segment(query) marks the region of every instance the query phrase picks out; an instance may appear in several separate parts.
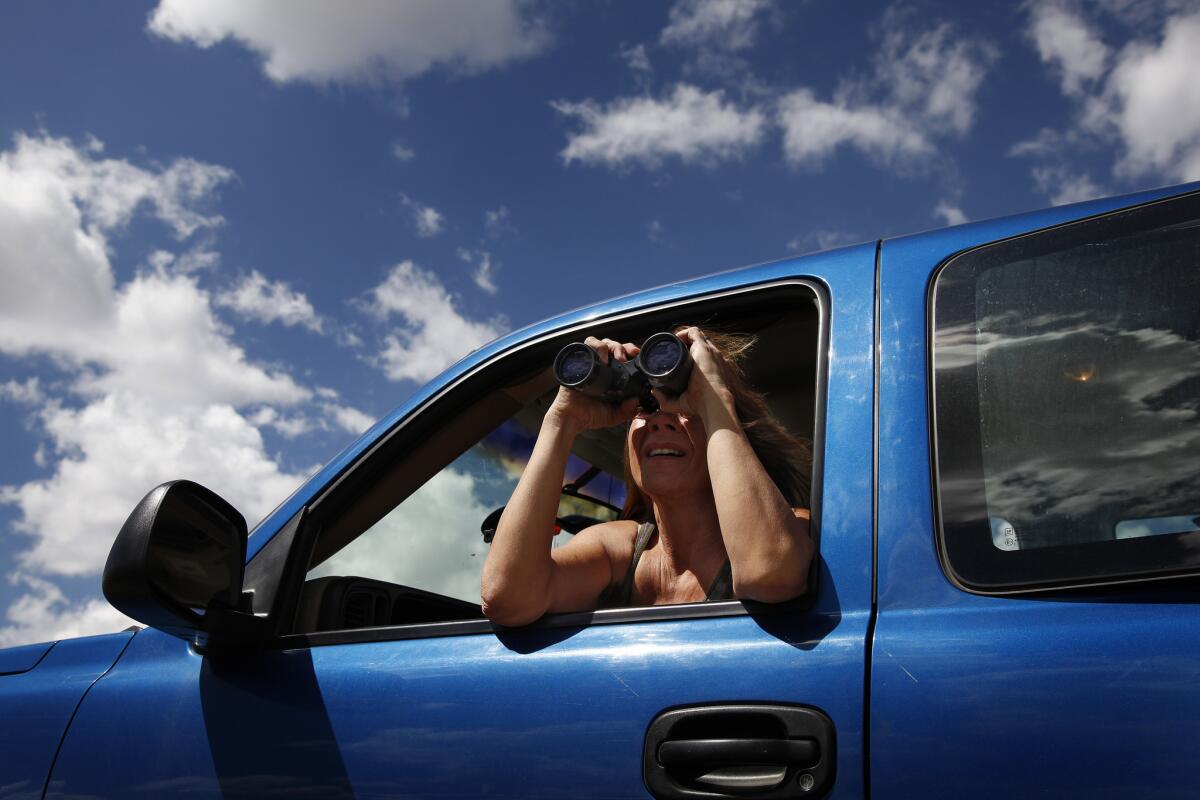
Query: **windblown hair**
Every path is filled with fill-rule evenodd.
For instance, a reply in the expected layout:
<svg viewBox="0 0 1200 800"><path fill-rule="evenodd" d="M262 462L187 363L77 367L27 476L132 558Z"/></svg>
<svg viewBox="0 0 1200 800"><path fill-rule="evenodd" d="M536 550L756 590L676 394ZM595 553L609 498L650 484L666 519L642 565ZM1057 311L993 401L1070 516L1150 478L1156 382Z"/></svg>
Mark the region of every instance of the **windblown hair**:
<svg viewBox="0 0 1200 800"><path fill-rule="evenodd" d="M734 398L737 416L756 456L785 499L794 507L809 508L811 485L807 470L811 468L812 457L811 448L805 440L791 433L771 414L764 395L752 387L746 377L743 365L747 355L757 342L756 336L725 333L699 328L722 355L724 379ZM627 496L620 518L647 522L653 519L652 500L634 483L627 444L624 455L624 478L627 489Z"/></svg>

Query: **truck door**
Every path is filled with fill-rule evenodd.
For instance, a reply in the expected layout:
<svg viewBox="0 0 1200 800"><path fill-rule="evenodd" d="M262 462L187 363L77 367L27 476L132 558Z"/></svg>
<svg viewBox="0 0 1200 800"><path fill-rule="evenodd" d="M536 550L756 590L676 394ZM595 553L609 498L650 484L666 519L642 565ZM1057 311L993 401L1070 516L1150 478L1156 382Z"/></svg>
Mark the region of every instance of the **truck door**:
<svg viewBox="0 0 1200 800"><path fill-rule="evenodd" d="M651 784L659 795L862 797L865 644L871 604L871 548L872 336L875 246L865 245L649 292L545 324L470 358L331 480L300 491L299 512L271 543L251 547L258 592L271 596L281 634L271 650L201 654L155 630L139 635L120 664L89 694L64 743L47 796L156 796L175 790L197 796L645 797ZM514 460L546 384L546 367L558 346L596 330L622 337L697 319L744 325L759 333L764 361L755 368L779 410L814 439L813 526L819 549L807 599L773 608L736 601L608 610L551 617L527 628L503 630L480 618L477 586L484 547L479 522L510 492ZM619 486L597 489L615 470L612 444L599 436L577 450L568 475L580 493L611 501ZM768 739L777 756L745 755Z"/></svg>
<svg viewBox="0 0 1200 800"><path fill-rule="evenodd" d="M1200 554L1200 195L1162 192L1082 205L883 243L881 264L878 615L871 655L869 736L871 797L1196 797L1200 790L1192 746L1200 713L1200 632L1195 578Z"/></svg>

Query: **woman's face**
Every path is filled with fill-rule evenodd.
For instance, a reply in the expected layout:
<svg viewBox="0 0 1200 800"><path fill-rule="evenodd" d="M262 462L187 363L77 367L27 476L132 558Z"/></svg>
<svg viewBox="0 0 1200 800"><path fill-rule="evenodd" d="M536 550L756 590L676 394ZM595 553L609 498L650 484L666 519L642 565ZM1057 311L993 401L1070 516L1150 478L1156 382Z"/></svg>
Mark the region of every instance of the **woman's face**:
<svg viewBox="0 0 1200 800"><path fill-rule="evenodd" d="M710 484L706 456L706 437L701 418L659 411L651 414L639 413L631 423L627 438L630 466L634 481L648 496L656 498L689 493L708 488Z"/></svg>

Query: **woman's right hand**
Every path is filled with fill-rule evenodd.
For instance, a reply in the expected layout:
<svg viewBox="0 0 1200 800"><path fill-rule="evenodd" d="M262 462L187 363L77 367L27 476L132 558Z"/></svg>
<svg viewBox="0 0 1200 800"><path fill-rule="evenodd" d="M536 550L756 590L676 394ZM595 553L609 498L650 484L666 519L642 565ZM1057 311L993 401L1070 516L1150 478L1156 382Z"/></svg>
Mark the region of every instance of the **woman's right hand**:
<svg viewBox="0 0 1200 800"><path fill-rule="evenodd" d="M578 391L561 387L547 414L548 419L556 420L566 425L574 432L615 426L630 421L637 415L638 398L629 398L619 405L610 404L588 396ZM607 364L613 359L619 362L625 362L638 355L639 347L631 343L620 343L610 339L600 339L590 336L583 340L585 344L593 349L602 363Z"/></svg>

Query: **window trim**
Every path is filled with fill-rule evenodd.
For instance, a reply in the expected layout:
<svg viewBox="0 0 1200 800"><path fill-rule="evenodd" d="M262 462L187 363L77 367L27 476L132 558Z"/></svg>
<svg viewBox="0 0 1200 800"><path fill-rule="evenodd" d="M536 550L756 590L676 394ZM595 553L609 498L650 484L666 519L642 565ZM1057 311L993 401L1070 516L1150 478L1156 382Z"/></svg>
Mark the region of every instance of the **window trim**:
<svg viewBox="0 0 1200 800"><path fill-rule="evenodd" d="M698 307L702 313L704 307L735 297L757 300L751 296L806 292L818 312L814 391L810 535L813 539L816 556L810 567L809 591L803 596L784 603L770 605L738 600L610 609L547 615L531 625L515 628L499 627L486 618L304 633L291 632L292 620L297 612L305 570L295 570L293 592L281 586L287 601L278 604L278 611L288 621L275 629L289 631L276 637L273 645L281 650L315 646L580 627L593 625L722 617L767 613L792 613L809 608L815 602L818 584L828 378L831 306L827 287L815 277L794 277L728 288L629 309L559 328L520 342L457 376L369 446L338 477L322 488L304 510L304 521L319 520L321 504L331 502L363 477L363 473L377 456L407 434L414 425L439 427L436 407L463 386L523 351L606 325L618 324L639 317ZM297 533L288 559L307 564L320 531L320 524L304 524Z"/></svg>
<svg viewBox="0 0 1200 800"><path fill-rule="evenodd" d="M1025 240L1042 239L1029 255L1052 254L1079 244L1083 237L1093 235L1096 240L1110 238L1111 234L1126 235L1165 226L1173 217L1181 213L1200 220L1200 189L1181 194L1109 211L977 245L949 255L932 272L926 285L926 357L927 423L931 497L933 513L935 547L941 569L953 586L967 593L983 596L1026 595L1156 583L1200 576L1200 565L1133 570L1092 578L1073 576L1004 581L990 584L970 580L955 568L947 541L945 511L940 483L941 457L939 450L935 339L938 324L936 310L937 292L942 275L957 262L989 249L1001 253ZM1009 552L1000 555L1020 559L1022 554L1045 555L1049 549L1078 554L1080 549L1105 544L1143 552L1160 546L1179 535L1101 542ZM977 449L971 455L981 487L982 473ZM1013 259L992 257L996 265L1010 263ZM1086 557L1095 558L1093 549Z"/></svg>

